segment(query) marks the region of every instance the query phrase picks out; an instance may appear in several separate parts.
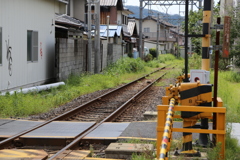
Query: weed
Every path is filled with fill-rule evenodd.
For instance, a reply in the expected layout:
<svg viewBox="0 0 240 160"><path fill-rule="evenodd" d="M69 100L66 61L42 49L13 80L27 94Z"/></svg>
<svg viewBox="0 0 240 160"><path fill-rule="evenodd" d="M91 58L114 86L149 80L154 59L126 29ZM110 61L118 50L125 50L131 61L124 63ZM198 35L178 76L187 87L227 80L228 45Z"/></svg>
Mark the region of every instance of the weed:
<svg viewBox="0 0 240 160"><path fill-rule="evenodd" d="M189 59L189 64L188 65L189 69L200 69L201 67L201 59L200 55L199 55L195 53L195 54L192 55Z"/></svg>
<svg viewBox="0 0 240 160"><path fill-rule="evenodd" d="M219 142L216 146L212 148L208 147L207 152L207 156L208 160L214 160L221 159L221 156L223 156L219 154L221 150L221 142Z"/></svg>
<svg viewBox="0 0 240 160"><path fill-rule="evenodd" d="M90 150L89 157L93 157L94 155L94 150L93 145L90 144L89 149Z"/></svg>
<svg viewBox="0 0 240 160"><path fill-rule="evenodd" d="M132 155L131 159L134 160L151 160L155 159L156 156L154 155L152 151L149 150L145 151L146 152L140 154L134 153Z"/></svg>
<svg viewBox="0 0 240 160"><path fill-rule="evenodd" d="M170 54L161 54L160 56L159 54L158 60L160 63L164 63L168 61L172 61L176 59L174 55Z"/></svg>

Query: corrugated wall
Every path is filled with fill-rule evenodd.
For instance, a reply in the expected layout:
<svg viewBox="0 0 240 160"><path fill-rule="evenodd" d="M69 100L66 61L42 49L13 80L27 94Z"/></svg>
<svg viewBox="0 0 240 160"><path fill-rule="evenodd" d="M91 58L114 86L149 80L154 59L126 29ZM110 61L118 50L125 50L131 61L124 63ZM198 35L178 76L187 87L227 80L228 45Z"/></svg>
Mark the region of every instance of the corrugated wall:
<svg viewBox="0 0 240 160"><path fill-rule="evenodd" d="M0 27L2 27L2 35L3 45L2 49L3 53L3 62L1 67L0 65L0 92L9 89L13 89L24 86L29 86L42 83L46 81L54 78L54 70L55 48L55 28L53 24L54 22L54 16L55 12L59 12L60 2L52 0L5 0L0 2ZM27 62L27 31L29 30L38 31L38 62ZM9 75L9 59L7 59L7 43L11 46L12 64L11 68L12 76Z"/></svg>

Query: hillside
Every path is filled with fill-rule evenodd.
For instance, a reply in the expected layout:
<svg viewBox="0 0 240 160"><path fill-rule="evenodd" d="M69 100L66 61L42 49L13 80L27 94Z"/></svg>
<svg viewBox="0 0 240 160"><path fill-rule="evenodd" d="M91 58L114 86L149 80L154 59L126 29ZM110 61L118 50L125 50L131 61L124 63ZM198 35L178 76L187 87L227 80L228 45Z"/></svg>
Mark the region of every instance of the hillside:
<svg viewBox="0 0 240 160"><path fill-rule="evenodd" d="M184 17L177 14L172 14L174 15L164 13L162 12L156 11L158 10L152 10L152 12L149 12L147 8L144 8L143 13L143 17L145 17L149 15L152 15L157 16L157 13L159 12L161 17L166 21L174 25L178 25L178 23L182 23L184 21ZM125 5L126 9L127 8L135 14L130 15L130 17L140 18L139 17L139 8L140 7L136 6Z"/></svg>

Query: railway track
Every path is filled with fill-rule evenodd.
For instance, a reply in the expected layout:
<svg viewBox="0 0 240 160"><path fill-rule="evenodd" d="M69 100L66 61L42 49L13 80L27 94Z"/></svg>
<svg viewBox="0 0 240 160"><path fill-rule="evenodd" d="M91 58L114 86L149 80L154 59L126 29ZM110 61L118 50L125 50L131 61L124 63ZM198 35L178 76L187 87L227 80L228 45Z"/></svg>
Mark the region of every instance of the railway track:
<svg viewBox="0 0 240 160"><path fill-rule="evenodd" d="M147 92L150 87L155 83L161 79L166 73L166 67L162 68L144 76L136 80L118 88L110 92L96 98L67 112L42 123L28 130L22 132L4 140L0 142L0 149L19 146L22 147L28 144L22 144L21 137L22 136L48 124L55 121L73 121L90 122L94 122L87 130L83 132L77 137L73 140L68 142L69 144L67 145L55 154L48 159L57 159L57 157L67 149L73 149L77 148L81 139L87 135L94 130L104 122L114 122L133 121L134 117L130 114L125 114L130 112L133 113L140 108L133 107L134 102ZM161 73L156 80L156 74L159 74L160 71L165 73ZM153 78L151 78L151 75L154 75Z"/></svg>

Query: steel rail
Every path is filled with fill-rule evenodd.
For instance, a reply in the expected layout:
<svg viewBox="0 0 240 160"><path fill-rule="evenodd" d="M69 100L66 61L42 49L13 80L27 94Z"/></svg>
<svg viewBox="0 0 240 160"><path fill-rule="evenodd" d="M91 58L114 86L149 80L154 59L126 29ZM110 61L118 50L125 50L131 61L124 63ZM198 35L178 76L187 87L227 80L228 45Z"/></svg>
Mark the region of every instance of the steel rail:
<svg viewBox="0 0 240 160"><path fill-rule="evenodd" d="M148 85L147 86L137 93L131 98L122 105L107 117L100 122L96 124L86 132L84 133L69 144L59 151L54 155L47 160L59 159L58 158L58 156L66 150L69 149L75 145L82 139L94 130L99 126L105 122L110 122L114 120L117 116L121 114L132 101L141 97L154 83L158 82L161 78L165 76L166 73L165 73L162 75L157 79Z"/></svg>
<svg viewBox="0 0 240 160"><path fill-rule="evenodd" d="M143 89L136 94L130 99L121 106L126 106L130 104L130 102L135 101L133 100L139 99L143 94L144 96L144 93L148 91L148 90L153 84L157 82L161 79L167 74L165 72L163 75L158 78L158 79L151 83ZM106 122L111 122L116 118L123 113L126 108L127 107L123 108L125 107L120 107L116 110L117 112L112 113L106 120Z"/></svg>
<svg viewBox="0 0 240 160"><path fill-rule="evenodd" d="M164 69L170 65L166 65L168 66L163 67L152 72L139 78L138 79L124 85L113 90L98 97L77 107L65 113L58 116L47 121L37 125L27 130L21 132L8 138L4 140L0 141L0 149L3 149L4 147L4 145L6 145L10 143L12 143L12 141L20 137L21 136L26 134L37 129L54 121L60 120L64 119L73 113L75 113L84 108L85 108L85 106L89 105L104 97L109 95L121 89L139 81L151 75L152 74ZM90 128L96 124L96 123L89 127Z"/></svg>

